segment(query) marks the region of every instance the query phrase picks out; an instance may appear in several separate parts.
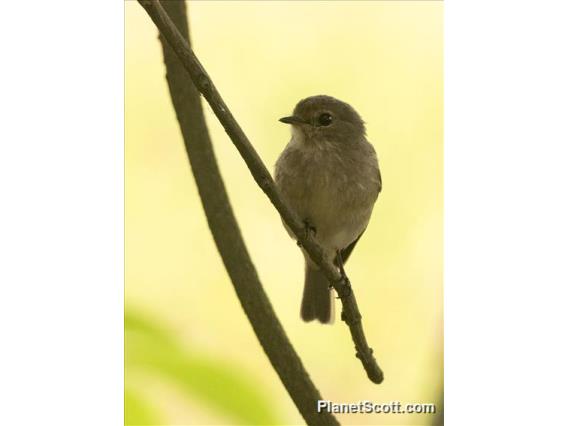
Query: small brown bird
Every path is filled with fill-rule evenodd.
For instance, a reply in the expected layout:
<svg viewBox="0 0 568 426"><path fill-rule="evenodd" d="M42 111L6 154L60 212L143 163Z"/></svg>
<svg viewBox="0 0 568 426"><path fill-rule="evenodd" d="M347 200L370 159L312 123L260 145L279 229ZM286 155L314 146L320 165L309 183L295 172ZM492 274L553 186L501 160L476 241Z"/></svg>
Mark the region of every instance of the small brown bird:
<svg viewBox="0 0 568 426"><path fill-rule="evenodd" d="M292 138L276 162L275 181L284 199L315 235L329 260L333 261L343 275L343 266L369 222L372 210L382 186L377 157L373 146L367 141L364 123L358 113L348 104L330 96L321 95L304 98L296 106L291 116L279 120L292 126ZM305 260L305 280L301 311L302 320L309 321L316 319L323 323L331 323L333 319L334 304L329 282L303 249ZM290 235L294 237L293 233L287 228Z"/></svg>

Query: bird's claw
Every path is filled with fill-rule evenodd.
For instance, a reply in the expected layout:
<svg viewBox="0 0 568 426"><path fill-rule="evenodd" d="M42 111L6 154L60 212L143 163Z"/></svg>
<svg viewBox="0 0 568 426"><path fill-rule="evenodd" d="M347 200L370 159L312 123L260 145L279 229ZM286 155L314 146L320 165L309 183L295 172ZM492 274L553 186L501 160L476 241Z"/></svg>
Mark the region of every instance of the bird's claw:
<svg viewBox="0 0 568 426"><path fill-rule="evenodd" d="M308 237L309 239L310 233L314 236L318 235L317 234L317 229L312 225L307 221L309 220L303 220L305 232L305 236L306 240Z"/></svg>
<svg viewBox="0 0 568 426"><path fill-rule="evenodd" d="M352 289L351 284L349 279L346 275L342 274L341 283L342 281L342 289L341 293L344 293L339 295L338 295L337 299L340 299L345 298L350 296L352 292Z"/></svg>
<svg viewBox="0 0 568 426"><path fill-rule="evenodd" d="M317 229L306 220L303 221L304 225L304 238L307 239L310 237L310 234L316 237L317 233ZM300 241L298 239L297 244L299 247L303 247Z"/></svg>

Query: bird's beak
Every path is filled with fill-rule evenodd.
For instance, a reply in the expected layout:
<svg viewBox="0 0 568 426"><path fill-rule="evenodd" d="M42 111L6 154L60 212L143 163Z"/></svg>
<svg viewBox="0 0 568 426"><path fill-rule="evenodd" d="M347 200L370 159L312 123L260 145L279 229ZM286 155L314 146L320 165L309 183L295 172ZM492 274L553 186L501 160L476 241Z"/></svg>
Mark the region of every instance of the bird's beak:
<svg viewBox="0 0 568 426"><path fill-rule="evenodd" d="M305 121L298 117L293 115L293 116L284 117L279 119L280 122L288 124L306 124Z"/></svg>

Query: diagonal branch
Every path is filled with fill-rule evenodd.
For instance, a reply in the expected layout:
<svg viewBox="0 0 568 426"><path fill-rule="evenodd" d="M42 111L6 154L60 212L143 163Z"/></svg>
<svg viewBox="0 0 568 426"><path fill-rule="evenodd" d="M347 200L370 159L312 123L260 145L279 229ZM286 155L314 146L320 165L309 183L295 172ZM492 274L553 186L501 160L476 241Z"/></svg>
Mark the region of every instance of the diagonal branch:
<svg viewBox="0 0 568 426"><path fill-rule="evenodd" d="M167 81L188 156L211 232L241 304L253 328L256 335L272 365L307 424L314 425L340 425L330 412L317 413L317 404L322 398L309 376L292 346L275 314L258 276L247 250L231 207L217 163L205 121L199 93L189 79L187 73L174 52L162 36L160 36L167 73ZM185 1L172 1L165 4L168 12L183 35L184 39L189 41L189 32L187 23Z"/></svg>
<svg viewBox="0 0 568 426"><path fill-rule="evenodd" d="M368 346L362 325L361 317L354 294L346 278L342 277L336 267L323 256L323 252L315 237L305 232L304 225L290 208L283 201L269 172L256 151L220 96L212 81L188 44L166 13L158 0L138 0L158 28L162 36L175 52L197 89L206 99L228 135L246 163L255 180L268 197L280 214L286 224L294 233L297 239L332 284L341 299L343 308L341 318L349 327L356 350L356 355L360 360L370 380L378 384L383 381L383 374L375 359L372 349Z"/></svg>

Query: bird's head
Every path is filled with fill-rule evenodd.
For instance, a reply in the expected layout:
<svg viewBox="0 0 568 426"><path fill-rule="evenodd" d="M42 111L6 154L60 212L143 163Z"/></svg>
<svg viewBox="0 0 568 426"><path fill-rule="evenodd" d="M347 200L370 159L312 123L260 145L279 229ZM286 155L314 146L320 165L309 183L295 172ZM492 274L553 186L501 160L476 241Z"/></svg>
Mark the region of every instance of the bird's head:
<svg viewBox="0 0 568 426"><path fill-rule="evenodd" d="M365 129L364 122L356 111L348 104L330 96L324 95L319 95L306 98L300 101L294 109L293 115L281 118L281 122L292 125L294 137L316 143L322 141L336 142L343 143L354 143L365 137Z"/></svg>

